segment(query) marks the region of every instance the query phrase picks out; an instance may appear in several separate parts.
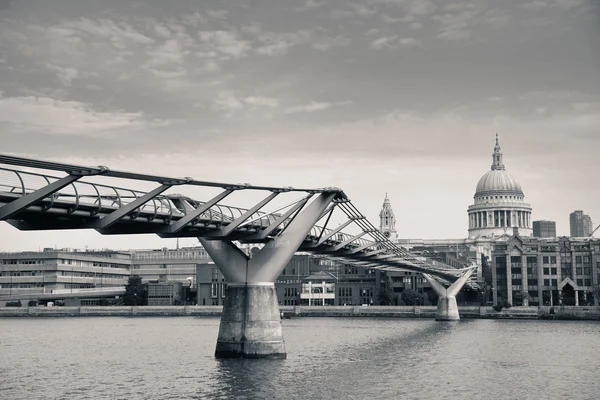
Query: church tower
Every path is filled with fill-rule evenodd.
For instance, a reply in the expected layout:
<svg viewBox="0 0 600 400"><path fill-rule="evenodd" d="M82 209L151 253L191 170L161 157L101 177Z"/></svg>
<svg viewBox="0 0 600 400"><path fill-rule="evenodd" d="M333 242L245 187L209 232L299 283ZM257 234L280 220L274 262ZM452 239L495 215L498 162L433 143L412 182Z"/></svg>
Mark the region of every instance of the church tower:
<svg viewBox="0 0 600 400"><path fill-rule="evenodd" d="M396 222L395 217L391 205L391 204L386 192L386 194L380 215L380 231L387 237L392 241L397 241Z"/></svg>

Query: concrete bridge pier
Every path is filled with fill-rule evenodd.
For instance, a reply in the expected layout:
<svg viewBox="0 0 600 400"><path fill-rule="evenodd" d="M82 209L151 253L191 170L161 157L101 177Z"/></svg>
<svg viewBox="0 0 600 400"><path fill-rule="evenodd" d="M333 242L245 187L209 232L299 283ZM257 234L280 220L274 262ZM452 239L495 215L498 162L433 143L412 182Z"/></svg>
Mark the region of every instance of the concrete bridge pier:
<svg viewBox="0 0 600 400"><path fill-rule="evenodd" d="M286 358L285 344L282 330L279 306L274 282L303 242L311 229L335 196L336 192L323 192L292 220L279 235L269 242L251 258L245 254L231 241L221 239L213 240L206 238L198 238L228 282L215 353L215 358Z"/></svg>
<svg viewBox="0 0 600 400"><path fill-rule="evenodd" d="M423 275L428 282L439 296L436 315L436 321L455 321L460 320L458 308L456 300L456 296L462 288L473 272L476 268L472 268L468 270L458 279L447 288L446 288L438 281L430 275L424 273Z"/></svg>

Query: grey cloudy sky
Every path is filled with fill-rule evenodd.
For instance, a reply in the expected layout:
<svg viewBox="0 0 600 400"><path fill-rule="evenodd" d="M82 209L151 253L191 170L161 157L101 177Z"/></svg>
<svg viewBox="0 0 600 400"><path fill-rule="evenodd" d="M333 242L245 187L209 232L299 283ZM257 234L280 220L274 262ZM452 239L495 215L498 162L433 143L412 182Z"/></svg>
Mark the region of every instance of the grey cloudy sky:
<svg viewBox="0 0 600 400"><path fill-rule="evenodd" d="M467 236L467 213L478 180L490 167L495 132L499 132L506 166L522 185L535 219L556 219L559 234L568 234L568 213L581 208L600 224L600 160L600 18L597 0L471 1L388 0L345 1L165 1L0 0L0 152L200 179L290 186L340 186L372 221L378 223L378 213L386 191L397 216L399 236L417 238L455 238ZM4 223L0 224L1 250L34 249L47 246L92 247L154 247L173 243L149 236L106 238L94 232L21 233Z"/></svg>

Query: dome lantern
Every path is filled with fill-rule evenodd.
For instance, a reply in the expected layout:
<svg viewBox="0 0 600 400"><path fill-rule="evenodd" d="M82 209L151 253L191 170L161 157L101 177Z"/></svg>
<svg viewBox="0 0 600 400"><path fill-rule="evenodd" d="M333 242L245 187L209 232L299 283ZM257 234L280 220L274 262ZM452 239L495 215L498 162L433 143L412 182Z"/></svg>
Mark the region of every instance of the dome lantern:
<svg viewBox="0 0 600 400"><path fill-rule="evenodd" d="M514 228L518 228L518 234L525 236L531 236L532 232L531 225L531 206L524 201L524 194L520 184L505 168L497 132L491 169L482 176L478 183L474 197L474 204L468 207L469 221L469 237L493 237L512 233Z"/></svg>

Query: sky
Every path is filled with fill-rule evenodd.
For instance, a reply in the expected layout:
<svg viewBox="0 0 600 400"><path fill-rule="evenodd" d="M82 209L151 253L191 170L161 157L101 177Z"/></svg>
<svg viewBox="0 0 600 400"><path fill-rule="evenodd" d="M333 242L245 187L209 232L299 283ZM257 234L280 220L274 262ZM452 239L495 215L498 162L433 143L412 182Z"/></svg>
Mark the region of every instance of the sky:
<svg viewBox="0 0 600 400"><path fill-rule="evenodd" d="M0 0L0 152L124 170L217 181L301 187L339 186L375 225L386 192L396 215L399 238L466 238L468 226L467 208L472 202L478 179L491 168L495 133L499 134L507 170L520 182L535 219L555 219L559 235L569 235L568 214L580 208L600 224L600 4L594 0L475 1L385 0L345 1L165 1ZM36 250L45 247L133 248L174 247L175 241L148 235L104 237L93 231L20 232L5 223L0 223L0 251ZM235 205L249 207L253 204L240 197ZM182 244L197 244L192 238Z"/></svg>

